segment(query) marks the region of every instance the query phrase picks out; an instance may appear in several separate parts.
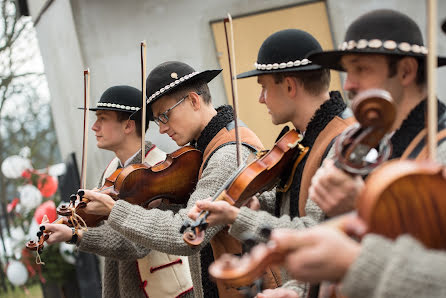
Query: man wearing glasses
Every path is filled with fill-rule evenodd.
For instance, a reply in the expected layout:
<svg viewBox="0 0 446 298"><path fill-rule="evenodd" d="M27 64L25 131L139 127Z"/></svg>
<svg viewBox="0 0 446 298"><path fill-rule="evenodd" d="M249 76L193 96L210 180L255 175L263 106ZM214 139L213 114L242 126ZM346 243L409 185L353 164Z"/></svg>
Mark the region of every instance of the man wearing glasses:
<svg viewBox="0 0 446 298"><path fill-rule="evenodd" d="M151 249L177 255L188 255L190 268L196 297L227 297L231 295L241 297L236 289L222 287L211 282L208 275L208 266L213 260L213 251L209 242L214 236L219 237L224 226L220 225L206 230L205 240L196 248L192 248L185 243L179 230L188 218L187 214L197 201L213 196L229 177L235 172L237 167L233 110L230 106L223 106L216 109L212 106L210 93L207 83L219 74L222 70L209 70L198 72L185 63L173 61L161 64L151 71L147 79L147 102L161 133L167 134L180 146L190 143L203 153L203 159L196 188L189 198L187 207L175 214L170 211L148 210L121 200L115 201L107 195L89 191L85 191L85 198L102 203L102 207L97 208L97 212L109 216L109 225L132 241ZM250 153L263 147L256 135L246 127L240 127L242 157L244 161ZM263 202L275 200L271 193L266 193L259 199Z"/></svg>

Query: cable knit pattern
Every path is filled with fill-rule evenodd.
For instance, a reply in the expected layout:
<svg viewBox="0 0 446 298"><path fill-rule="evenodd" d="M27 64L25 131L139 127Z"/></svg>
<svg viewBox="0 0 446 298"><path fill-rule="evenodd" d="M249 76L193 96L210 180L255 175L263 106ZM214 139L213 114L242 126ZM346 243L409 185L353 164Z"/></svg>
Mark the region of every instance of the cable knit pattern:
<svg viewBox="0 0 446 298"><path fill-rule="evenodd" d="M135 244L110 227L108 221L105 221L103 225L94 228L90 228L84 232L82 239L78 244L78 248L83 251L100 255L105 257L105 262L103 275L102 297L111 298L129 298L146 297L140 286L140 278L137 266L137 259L142 258L149 254L150 250L140 245ZM141 163L141 155L137 154L130 164ZM146 153L154 146L150 142L146 142ZM193 292L190 292L181 297L194 297ZM173 209L178 209L177 205L167 206L162 207Z"/></svg>

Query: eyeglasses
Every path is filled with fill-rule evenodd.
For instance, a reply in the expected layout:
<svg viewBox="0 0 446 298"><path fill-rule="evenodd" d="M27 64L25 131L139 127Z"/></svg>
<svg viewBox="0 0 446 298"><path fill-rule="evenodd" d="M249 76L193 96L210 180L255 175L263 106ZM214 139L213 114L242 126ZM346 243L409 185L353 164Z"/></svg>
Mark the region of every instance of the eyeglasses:
<svg viewBox="0 0 446 298"><path fill-rule="evenodd" d="M190 94L188 94L183 97L175 104L164 112L160 114L156 117L154 117L154 121L159 127L160 123L167 124L169 118L167 115L168 113L185 100L189 95ZM198 92L197 91L197 95L199 95L202 93Z"/></svg>

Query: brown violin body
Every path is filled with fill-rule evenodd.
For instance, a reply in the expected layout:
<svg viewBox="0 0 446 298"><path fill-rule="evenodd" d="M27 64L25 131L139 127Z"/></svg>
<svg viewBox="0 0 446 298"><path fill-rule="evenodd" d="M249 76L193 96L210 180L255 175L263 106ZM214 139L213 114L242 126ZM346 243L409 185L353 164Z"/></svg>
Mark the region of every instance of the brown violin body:
<svg viewBox="0 0 446 298"><path fill-rule="evenodd" d="M290 130L266 153L250 163L239 173L226 190L221 193L217 200L224 200L237 207L241 207L246 201L254 195L273 188L277 183L282 173L288 171L293 164L293 159L296 155L296 151L299 152L298 162L304 157L308 149L299 144L302 136L294 130Z"/></svg>
<svg viewBox="0 0 446 298"><path fill-rule="evenodd" d="M366 179L365 188L358 200L358 214L367 224L369 233L379 234L394 239L403 234L409 234L416 238L429 248L438 249L446 249L446 181L442 175L443 166L427 161L391 160L378 168Z"/></svg>
<svg viewBox="0 0 446 298"><path fill-rule="evenodd" d="M115 200L122 199L132 204L139 205L148 209L150 203L156 200L161 199L167 203L185 205L190 195L195 188L202 159L202 155L200 151L190 146L185 146L167 155L166 160L158 164L151 167L144 164L134 164L117 170L107 178L104 185L101 189L112 188L112 196ZM108 217L89 214L84 211L82 206L86 204L77 205L76 213L83 218L87 226L94 227L101 221Z"/></svg>
<svg viewBox="0 0 446 298"><path fill-rule="evenodd" d="M237 207L242 206L247 200L256 194L272 188L279 180L282 173L288 170L295 164L297 165L307 152L308 148L304 147L299 143L301 139L301 135L294 130L290 130L278 140L272 149L266 153L261 152L256 159L240 170L234 177L230 177L219 193L214 196L213 201L223 200ZM191 225L191 231L185 231L183 235L184 241L190 246L195 247L202 243L204 236L204 228L200 225L200 221L203 222L208 213L202 213L196 223ZM296 161L293 160L298 156Z"/></svg>

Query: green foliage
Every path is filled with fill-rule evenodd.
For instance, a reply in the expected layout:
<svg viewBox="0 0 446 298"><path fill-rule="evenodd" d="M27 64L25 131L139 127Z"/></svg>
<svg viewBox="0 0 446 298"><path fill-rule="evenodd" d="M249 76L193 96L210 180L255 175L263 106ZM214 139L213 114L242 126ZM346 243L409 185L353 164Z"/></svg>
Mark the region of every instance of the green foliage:
<svg viewBox="0 0 446 298"><path fill-rule="evenodd" d="M41 255L41 259L45 262L45 265L42 265L42 273L44 278L48 281L61 285L67 281L73 280L77 279L76 278L75 266L64 261L60 254L59 249L59 244L49 246L46 245Z"/></svg>

